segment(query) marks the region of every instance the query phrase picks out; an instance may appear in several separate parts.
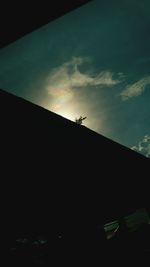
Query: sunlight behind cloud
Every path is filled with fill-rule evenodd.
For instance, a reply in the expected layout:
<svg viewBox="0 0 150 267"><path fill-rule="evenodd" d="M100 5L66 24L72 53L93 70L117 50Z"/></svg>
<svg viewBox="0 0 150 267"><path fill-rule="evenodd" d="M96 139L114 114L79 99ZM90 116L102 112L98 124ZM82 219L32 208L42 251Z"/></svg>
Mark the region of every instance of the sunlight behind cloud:
<svg viewBox="0 0 150 267"><path fill-rule="evenodd" d="M66 114L70 114L69 107L71 108L71 105L75 105L75 101L81 102L81 100L76 97L76 89L85 88L88 86L93 87L101 86L105 86L110 87L120 83L119 76L118 80L113 78L114 74L109 71L103 71L96 75L90 75L86 73L82 73L79 68L81 64L89 62L91 60L87 57L83 58L79 57L73 57L70 61L66 62L59 66L51 70L45 82L46 91L51 98L51 110L65 116L66 117L71 116Z"/></svg>
<svg viewBox="0 0 150 267"><path fill-rule="evenodd" d="M68 61L57 67L52 69L47 77L45 81L45 89L47 93L47 98L46 103L44 106L48 109L72 121L75 121L75 118L79 118L81 116L86 116L87 118L84 122L84 126L92 129L96 131L103 131L104 127L105 113L99 117L99 114L96 113L97 99L97 94L94 89L95 88L100 89L106 87L112 88L123 80L119 72L117 75L117 79L114 78L114 73L107 70L102 71L97 74L90 74L92 69L91 61L89 57L81 58L83 57L72 57L70 61ZM81 71L80 66L85 63L89 65L89 73ZM90 87L91 97L93 98L93 102L89 97L86 96L86 89L88 93ZM49 103L47 102L49 98Z"/></svg>

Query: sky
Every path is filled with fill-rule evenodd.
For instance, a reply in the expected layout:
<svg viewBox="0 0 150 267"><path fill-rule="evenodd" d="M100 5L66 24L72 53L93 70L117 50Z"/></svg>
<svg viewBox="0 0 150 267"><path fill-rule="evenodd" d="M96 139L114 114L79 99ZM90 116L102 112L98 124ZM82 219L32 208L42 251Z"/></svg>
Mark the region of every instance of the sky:
<svg viewBox="0 0 150 267"><path fill-rule="evenodd" d="M100 0L95 0L55 20L0 50L0 88L26 99L73 121L81 115L88 117L84 121L84 125L89 128L150 158L150 48L150 15L149 17L150 4L150 0Z"/></svg>

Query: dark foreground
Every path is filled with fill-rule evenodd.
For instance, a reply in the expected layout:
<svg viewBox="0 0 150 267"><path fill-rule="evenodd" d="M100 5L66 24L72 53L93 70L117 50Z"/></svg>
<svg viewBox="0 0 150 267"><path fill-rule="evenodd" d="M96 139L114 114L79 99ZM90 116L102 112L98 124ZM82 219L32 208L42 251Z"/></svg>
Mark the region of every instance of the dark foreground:
<svg viewBox="0 0 150 267"><path fill-rule="evenodd" d="M34 235L28 234L18 237L17 235L10 238L9 243L9 266L72 266L108 266L112 265L123 266L121 265L135 266L135 264L140 264L140 266L149 266L150 262L150 224L142 224L138 230L131 232L117 232L113 237L108 240L105 237L104 233L99 231L98 236L94 235L80 236L66 236L62 233L58 233L55 237L49 236L49 234Z"/></svg>

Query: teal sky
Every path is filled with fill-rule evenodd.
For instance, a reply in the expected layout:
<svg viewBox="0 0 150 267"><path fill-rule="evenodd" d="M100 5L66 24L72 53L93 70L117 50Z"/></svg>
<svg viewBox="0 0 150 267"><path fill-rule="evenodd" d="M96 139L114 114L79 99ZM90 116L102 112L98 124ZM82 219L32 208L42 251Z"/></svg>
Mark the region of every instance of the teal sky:
<svg viewBox="0 0 150 267"><path fill-rule="evenodd" d="M116 0L106 1L95 0L77 9L54 21L29 34L10 45L0 50L0 88L22 97L72 120L81 115L87 116L84 125L130 148L134 146L135 150L147 156L150 156L150 45L150 15L149 17L150 3L148 0L128 0L122 1Z"/></svg>

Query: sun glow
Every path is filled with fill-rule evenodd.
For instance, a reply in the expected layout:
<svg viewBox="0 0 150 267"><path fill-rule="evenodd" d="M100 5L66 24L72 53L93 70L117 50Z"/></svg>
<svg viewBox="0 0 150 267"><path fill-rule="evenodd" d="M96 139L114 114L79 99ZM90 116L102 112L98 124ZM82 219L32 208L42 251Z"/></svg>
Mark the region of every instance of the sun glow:
<svg viewBox="0 0 150 267"><path fill-rule="evenodd" d="M59 109L56 111L57 110L53 111L62 116L63 116L63 117L68 119L72 121L75 121L75 116L76 118L75 113L75 112L69 108L61 108Z"/></svg>
<svg viewBox="0 0 150 267"><path fill-rule="evenodd" d="M70 101L62 101L59 97L56 99L51 100L53 101L49 101L48 98L43 100L42 104L41 105L48 110L53 112L71 121L75 122L76 117L77 119L81 116L83 117L87 117L87 118L83 123L84 126L98 132L101 130L101 133L103 133L103 129L107 128L106 127L104 120L105 120L105 114L101 114L100 116L94 112L93 107L87 104L89 103L83 103L82 100L78 99L73 99Z"/></svg>
<svg viewBox="0 0 150 267"><path fill-rule="evenodd" d="M87 116L84 114L86 113L82 111L81 108L78 107L78 108L73 107L75 106L67 105L67 107L63 106L65 107L61 107L56 110L55 108L54 112L63 117L70 120L75 122L75 119L79 118L80 116L84 116L82 117ZM85 125L86 125L85 121L84 124Z"/></svg>

